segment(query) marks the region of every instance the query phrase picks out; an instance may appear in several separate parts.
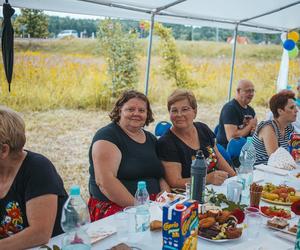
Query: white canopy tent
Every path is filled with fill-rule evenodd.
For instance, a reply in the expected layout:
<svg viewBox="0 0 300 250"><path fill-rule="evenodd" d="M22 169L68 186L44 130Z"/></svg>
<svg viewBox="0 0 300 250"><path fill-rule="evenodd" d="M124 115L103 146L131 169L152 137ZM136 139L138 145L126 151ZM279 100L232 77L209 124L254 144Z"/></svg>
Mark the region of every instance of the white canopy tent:
<svg viewBox="0 0 300 250"><path fill-rule="evenodd" d="M97 16L105 16L138 20L151 20L145 86L145 92L147 95L148 87L153 25L155 21L188 25L205 26L210 26L235 30L232 59L229 94L230 100L232 84L236 45L236 39L238 30L243 31L266 33L280 33L300 28L300 1L290 0L253 0L249 1L233 0L221 1L223 0L211 0L207 1L201 0L153 0L149 1L135 0L117 0L113 1L107 0L8 0L13 7L40 9L50 11L92 15Z"/></svg>

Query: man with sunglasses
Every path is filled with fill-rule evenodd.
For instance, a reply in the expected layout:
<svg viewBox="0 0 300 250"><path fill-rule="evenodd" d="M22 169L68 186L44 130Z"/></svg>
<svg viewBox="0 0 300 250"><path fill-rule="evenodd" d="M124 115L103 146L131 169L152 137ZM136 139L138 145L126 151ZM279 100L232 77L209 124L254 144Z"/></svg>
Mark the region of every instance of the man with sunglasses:
<svg viewBox="0 0 300 250"><path fill-rule="evenodd" d="M217 134L217 142L226 148L228 143L232 138L242 137L246 137L252 134L257 126L257 121L254 109L249 105L253 98L255 92L253 83L249 80L244 79L239 81L236 91L236 95L234 99L225 104L222 109L219 120L219 128Z"/></svg>

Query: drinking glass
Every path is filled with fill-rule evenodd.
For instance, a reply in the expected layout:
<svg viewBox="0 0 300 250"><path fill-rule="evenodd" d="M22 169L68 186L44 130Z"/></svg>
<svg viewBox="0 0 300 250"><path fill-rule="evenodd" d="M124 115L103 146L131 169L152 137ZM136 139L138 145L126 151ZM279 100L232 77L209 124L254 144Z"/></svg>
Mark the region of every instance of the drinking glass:
<svg viewBox="0 0 300 250"><path fill-rule="evenodd" d="M262 225L262 218L260 214L260 213L253 212L250 212L246 213L246 231L247 239L250 240L254 240L258 238L259 236L260 228Z"/></svg>
<svg viewBox="0 0 300 250"><path fill-rule="evenodd" d="M228 183L227 188L227 199L236 203L240 202L242 193L242 186L239 182L235 181L232 181Z"/></svg>
<svg viewBox="0 0 300 250"><path fill-rule="evenodd" d="M128 213L123 212L119 212L114 215L114 218L117 231L117 236L119 241L121 242L125 242L128 238L128 224L129 218Z"/></svg>
<svg viewBox="0 0 300 250"><path fill-rule="evenodd" d="M128 216L127 226L128 230L128 240L127 240L129 244L135 244L142 241L143 237L147 234L143 232L137 232L136 227L136 214L137 208L134 206L129 206L123 209L124 213L126 213Z"/></svg>

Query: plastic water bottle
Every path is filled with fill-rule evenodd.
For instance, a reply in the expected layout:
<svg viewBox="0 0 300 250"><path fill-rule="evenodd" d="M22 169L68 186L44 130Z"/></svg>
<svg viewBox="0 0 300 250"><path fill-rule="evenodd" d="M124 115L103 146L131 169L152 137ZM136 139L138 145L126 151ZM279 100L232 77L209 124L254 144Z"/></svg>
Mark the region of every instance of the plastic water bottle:
<svg viewBox="0 0 300 250"><path fill-rule="evenodd" d="M135 194L135 198L136 214L135 213L136 221L136 231L139 232L149 231L150 221L149 202L149 195L146 188L146 183L143 181L139 181L137 186L137 190Z"/></svg>
<svg viewBox="0 0 300 250"><path fill-rule="evenodd" d="M242 196L247 197L249 196L249 188L253 181L253 166L255 162L256 158L256 151L252 143L252 137L247 137L247 141L245 145L242 147L239 158L241 164L238 170L238 174L237 178L239 183L241 183L243 188L242 195Z"/></svg>
<svg viewBox="0 0 300 250"><path fill-rule="evenodd" d="M294 250L300 250L300 220L299 218L297 229L297 233L295 245Z"/></svg>
<svg viewBox="0 0 300 250"><path fill-rule="evenodd" d="M204 204L205 190L206 181L207 169L207 163L204 156L202 151L198 150L196 155L196 159L192 162L191 167L191 199L196 200L201 204Z"/></svg>
<svg viewBox="0 0 300 250"><path fill-rule="evenodd" d="M70 195L63 207L62 215L61 220L61 224L62 228L66 234L63 239L62 250L87 250L91 249L91 240L83 226L90 223L90 219L88 210L87 206L85 202L80 195L80 187L76 185L73 185L70 190Z"/></svg>

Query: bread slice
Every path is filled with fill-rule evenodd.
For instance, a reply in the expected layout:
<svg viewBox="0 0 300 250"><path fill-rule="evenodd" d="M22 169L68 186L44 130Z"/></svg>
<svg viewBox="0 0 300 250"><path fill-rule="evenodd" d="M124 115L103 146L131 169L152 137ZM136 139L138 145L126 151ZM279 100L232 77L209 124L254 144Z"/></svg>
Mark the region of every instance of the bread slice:
<svg viewBox="0 0 300 250"><path fill-rule="evenodd" d="M271 227L278 228L278 229L282 229L286 228L289 224L286 219L275 217L273 218L272 219L267 221L267 225Z"/></svg>

